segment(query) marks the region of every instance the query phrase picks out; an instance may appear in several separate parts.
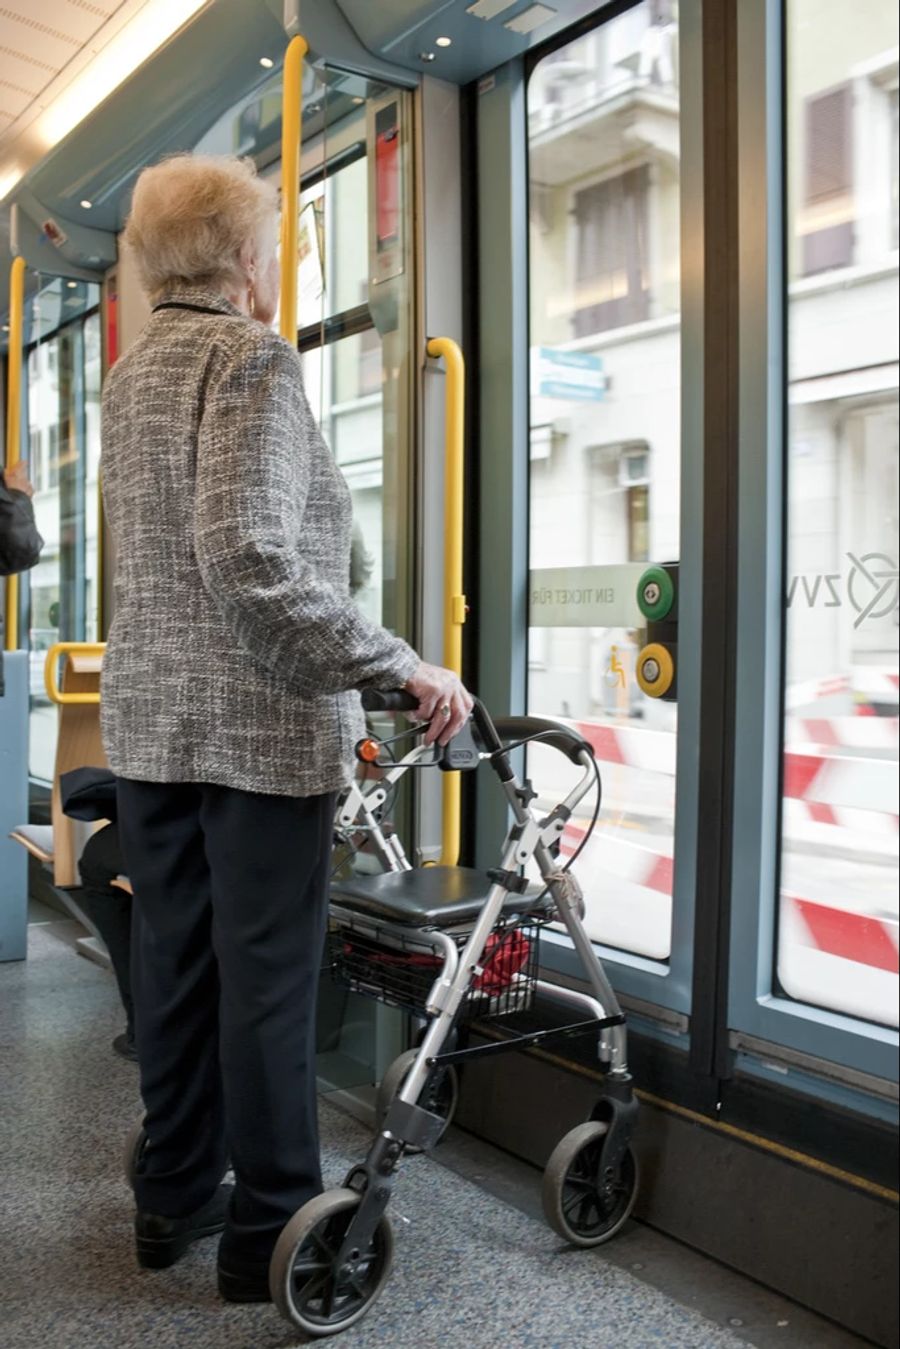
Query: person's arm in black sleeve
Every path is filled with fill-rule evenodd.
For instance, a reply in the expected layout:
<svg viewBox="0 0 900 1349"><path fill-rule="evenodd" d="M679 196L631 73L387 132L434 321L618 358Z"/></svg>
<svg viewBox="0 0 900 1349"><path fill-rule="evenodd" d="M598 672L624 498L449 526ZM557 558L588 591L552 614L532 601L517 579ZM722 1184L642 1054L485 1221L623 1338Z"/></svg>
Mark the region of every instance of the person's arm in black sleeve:
<svg viewBox="0 0 900 1349"><path fill-rule="evenodd" d="M32 504L27 492L19 487L24 478L24 469L18 466L0 475L0 575L8 576L31 568L37 563L44 542L37 528Z"/></svg>

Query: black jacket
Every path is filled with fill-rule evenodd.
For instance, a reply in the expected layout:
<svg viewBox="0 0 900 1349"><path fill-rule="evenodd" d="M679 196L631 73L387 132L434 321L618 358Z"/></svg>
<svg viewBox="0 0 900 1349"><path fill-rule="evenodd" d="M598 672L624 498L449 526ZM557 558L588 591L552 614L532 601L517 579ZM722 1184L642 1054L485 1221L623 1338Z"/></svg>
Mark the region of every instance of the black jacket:
<svg viewBox="0 0 900 1349"><path fill-rule="evenodd" d="M60 799L63 813L71 817L85 821L95 821L103 819L113 822L117 820L116 777L106 768L87 766L62 773L59 780Z"/></svg>
<svg viewBox="0 0 900 1349"><path fill-rule="evenodd" d="M37 529L31 500L25 493L7 488L0 473L0 576L8 576L33 567L38 561L43 541ZM2 653L4 620L0 611L0 697L4 690Z"/></svg>
<svg viewBox="0 0 900 1349"><path fill-rule="evenodd" d="M34 512L31 501L25 493L8 489L0 476L0 575L7 576L29 569L37 563L43 543L36 526Z"/></svg>

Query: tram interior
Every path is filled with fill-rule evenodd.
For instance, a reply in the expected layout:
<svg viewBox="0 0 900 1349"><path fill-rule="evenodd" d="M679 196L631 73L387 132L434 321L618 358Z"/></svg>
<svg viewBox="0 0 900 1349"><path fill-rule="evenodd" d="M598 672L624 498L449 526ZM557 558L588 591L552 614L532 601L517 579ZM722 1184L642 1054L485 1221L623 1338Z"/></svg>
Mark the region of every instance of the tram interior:
<svg viewBox="0 0 900 1349"><path fill-rule="evenodd" d="M145 325L150 308L121 237L137 174L172 153L248 156L296 220L290 316L310 406L353 496L352 592L363 612L443 664L455 631L463 679L495 718L547 718L587 744L603 790L570 810L553 854L580 878L585 932L625 1016L638 1120L629 1142L641 1172L632 1215L611 1242L577 1252L542 1225L541 1176L560 1138L589 1119L608 1065L590 1036L551 1036L591 990L559 910L541 927L533 1044L455 1064L451 1125L431 1153L406 1157L392 1206L395 1272L370 1313L343 1336L358 1345L835 1346L897 1344L898 862L898 19L888 0L848 8L834 0L292 0L8 0L0 15L0 379L8 466L26 459L43 550L34 568L6 581L0 737L0 1223L0 1343L281 1345L286 1330L270 1307L220 1313L199 1258L176 1274L167 1306L127 1262L128 1207L119 1154L140 1107L135 1070L108 1049L123 1020L106 942L81 897L78 855L93 827L63 814L59 775L106 762L99 732L99 674L115 601L115 547L101 507L103 379ZM337 1177L364 1154L385 1101L378 1084L420 1039L427 1017L336 979L328 957L321 972L317 1063L325 1169ZM407 771L377 803L377 820L416 872L443 861L496 868L510 807L484 763L474 772ZM513 752L540 814L572 793L585 764L540 741ZM368 884L385 867L374 834L336 822L335 885ZM288 119L287 43L303 35L296 127ZM381 710L368 723L379 741L409 726ZM474 1013L464 1044L485 1048L497 1034Z"/></svg>

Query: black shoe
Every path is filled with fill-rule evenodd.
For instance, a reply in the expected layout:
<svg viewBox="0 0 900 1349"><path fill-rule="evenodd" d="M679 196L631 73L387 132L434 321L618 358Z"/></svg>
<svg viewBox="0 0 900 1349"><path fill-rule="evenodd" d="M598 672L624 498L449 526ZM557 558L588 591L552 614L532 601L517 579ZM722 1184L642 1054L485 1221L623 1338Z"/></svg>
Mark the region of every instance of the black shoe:
<svg viewBox="0 0 900 1349"><path fill-rule="evenodd" d="M269 1259L258 1257L239 1257L233 1254L223 1253L220 1248L218 1260L218 1286L220 1294L226 1301L234 1303L260 1303L272 1301L269 1286Z"/></svg>
<svg viewBox="0 0 900 1349"><path fill-rule="evenodd" d="M224 1229L228 1207L234 1186L222 1184L205 1206L185 1217L175 1219L139 1211L135 1219L136 1246L138 1263L145 1268L160 1269L169 1267L181 1257L191 1243L201 1238L219 1233Z"/></svg>
<svg viewBox="0 0 900 1349"><path fill-rule="evenodd" d="M129 1037L127 1033L123 1033L115 1037L112 1043L113 1050L122 1057L131 1062L138 1062L138 1057L136 1047L132 1038Z"/></svg>

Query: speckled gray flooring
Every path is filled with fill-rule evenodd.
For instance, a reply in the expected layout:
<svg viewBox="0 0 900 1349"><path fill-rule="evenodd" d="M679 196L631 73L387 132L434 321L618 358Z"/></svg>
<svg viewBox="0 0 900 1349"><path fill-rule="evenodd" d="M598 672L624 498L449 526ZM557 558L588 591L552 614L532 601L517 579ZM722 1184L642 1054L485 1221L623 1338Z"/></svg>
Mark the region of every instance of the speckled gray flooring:
<svg viewBox="0 0 900 1349"><path fill-rule="evenodd" d="M271 1307L229 1307L217 1298L214 1280L215 1241L202 1242L169 1272L139 1272L131 1255L131 1199L121 1176L120 1143L139 1110L135 1069L112 1056L108 1043L121 1027L112 981L102 970L74 954L66 939L66 924L48 923L30 928L29 960L0 967L0 1343L3 1349L175 1349L263 1349L297 1342ZM341 1345L397 1349L616 1349L740 1349L745 1342L606 1261L601 1253L565 1249L546 1227L427 1157L405 1163L391 1208L397 1239L394 1273L384 1294L363 1322L340 1337ZM368 1135L357 1122L323 1102L322 1130L326 1183L338 1184L348 1164L363 1153Z"/></svg>

